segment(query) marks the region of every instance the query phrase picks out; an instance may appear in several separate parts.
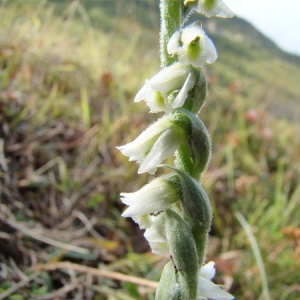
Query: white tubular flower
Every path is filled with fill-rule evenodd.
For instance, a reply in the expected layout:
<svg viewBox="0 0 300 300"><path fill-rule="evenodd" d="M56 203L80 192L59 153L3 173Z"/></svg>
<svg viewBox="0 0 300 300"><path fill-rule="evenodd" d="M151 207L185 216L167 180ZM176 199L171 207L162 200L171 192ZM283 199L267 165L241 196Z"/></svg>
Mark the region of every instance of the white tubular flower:
<svg viewBox="0 0 300 300"><path fill-rule="evenodd" d="M136 192L132 193L121 193L121 201L125 204L129 206L122 215L124 217L131 217L142 229L146 229L144 236L148 241L153 253L157 254L161 254L169 251L165 236L164 230L163 211L171 206L180 200L180 196L176 186L176 180L170 176L163 176L155 179Z"/></svg>
<svg viewBox="0 0 300 300"><path fill-rule="evenodd" d="M184 129L175 124L174 120L169 116L164 116L155 123L151 125L133 141L123 146L117 147L124 155L128 156L130 161L137 161L140 165L138 172L139 174L147 172L151 174L155 173L157 166L176 151L179 145L186 139L186 135Z"/></svg>
<svg viewBox="0 0 300 300"><path fill-rule="evenodd" d="M167 112L171 110L182 106L186 100L189 90L194 86L195 82L195 77L191 70L190 66L181 64L180 63L176 63L166 68L165 68L149 80L147 80L144 86L140 90L133 101L138 102L145 100L151 112L155 113L156 112L165 111Z"/></svg>
<svg viewBox="0 0 300 300"><path fill-rule="evenodd" d="M147 240L148 241L152 251L155 254L161 254L165 253L169 251L169 247L168 247L164 231L165 231L164 219L162 213L161 215L155 216L151 216L151 218L152 224L150 228L146 229L144 235Z"/></svg>
<svg viewBox="0 0 300 300"><path fill-rule="evenodd" d="M207 36L201 27L197 24L194 24L185 28L180 31L175 32L168 42L167 49L169 54L177 54L179 61L184 64L190 64L196 67L202 67L206 63L212 64L217 58L217 52L213 43Z"/></svg>
<svg viewBox="0 0 300 300"><path fill-rule="evenodd" d="M143 215L154 214L163 211L168 208L173 204L180 200L178 192L172 181L169 177L158 177L143 187L139 190L133 193L121 193L121 201L125 204L130 206L122 213L122 217L130 217L137 221L142 221L141 227L145 228L149 227L153 224L151 219L142 219Z"/></svg>
<svg viewBox="0 0 300 300"><path fill-rule="evenodd" d="M217 300L232 300L235 298L230 294L228 293L223 290L218 286L211 281L211 280L215 275L215 266L214 268L215 263L211 260L210 262L203 266L199 272L198 293L197 291L198 296L197 300L206 300L210 299Z"/></svg>
<svg viewBox="0 0 300 300"><path fill-rule="evenodd" d="M226 4L221 0L198 0L198 2L199 3L194 3L197 2L196 0L186 0L183 4L187 5L191 4L191 7L197 12L203 14L207 17L212 17L214 16L224 18L229 18L233 17L233 14Z"/></svg>

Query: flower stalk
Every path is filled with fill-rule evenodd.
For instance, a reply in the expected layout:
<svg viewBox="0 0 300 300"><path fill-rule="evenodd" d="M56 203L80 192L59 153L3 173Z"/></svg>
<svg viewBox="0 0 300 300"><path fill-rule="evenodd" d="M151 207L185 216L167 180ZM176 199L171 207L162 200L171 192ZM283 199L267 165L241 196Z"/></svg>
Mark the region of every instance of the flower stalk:
<svg viewBox="0 0 300 300"><path fill-rule="evenodd" d="M158 254L169 252L171 260L164 268L155 297L156 300L199 300L204 299L227 300L235 298L211 281L215 274L214 263L210 262L204 266L205 261L207 241L212 221L212 210L209 198L199 181L209 162L211 154L211 140L208 132L198 115L207 97L207 83L203 65L213 63L217 58L217 52L213 43L198 23L187 24L190 13L199 13L208 16L229 17L233 15L222 0L160 0L161 20L160 43L162 70L146 82L136 95L134 102L145 101L151 113L164 112L163 116L150 126L133 141L117 148L126 156L140 164L138 173L155 174L157 168L165 168L167 174L156 178L136 192L130 193L121 193L121 201L128 206L122 216L131 217L145 232L145 236L153 252ZM174 155L174 166L163 165L164 160Z"/></svg>
<svg viewBox="0 0 300 300"><path fill-rule="evenodd" d="M181 0L161 0L160 5L161 22L160 33L160 40L161 62L161 67L165 67L169 66L175 62L176 62L176 58L169 53L168 54L167 46L170 39L174 32L175 32L180 28L182 19L183 1Z"/></svg>

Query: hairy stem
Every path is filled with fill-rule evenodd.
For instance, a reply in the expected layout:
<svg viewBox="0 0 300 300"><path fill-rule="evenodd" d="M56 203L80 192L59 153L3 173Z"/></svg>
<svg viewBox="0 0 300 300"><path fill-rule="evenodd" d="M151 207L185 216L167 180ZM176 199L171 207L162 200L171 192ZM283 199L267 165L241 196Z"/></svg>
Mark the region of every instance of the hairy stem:
<svg viewBox="0 0 300 300"><path fill-rule="evenodd" d="M181 24L181 20L183 9L183 0L161 0L160 7L161 16L160 39L161 64L162 67L166 67L172 64L176 61L176 57L169 55L167 49L167 44L171 36L180 28Z"/></svg>

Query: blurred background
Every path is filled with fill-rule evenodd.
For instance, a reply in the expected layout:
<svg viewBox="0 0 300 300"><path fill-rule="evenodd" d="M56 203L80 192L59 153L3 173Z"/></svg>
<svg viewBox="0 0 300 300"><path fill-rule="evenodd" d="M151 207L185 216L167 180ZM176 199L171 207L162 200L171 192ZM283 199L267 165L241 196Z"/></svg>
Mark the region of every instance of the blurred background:
<svg viewBox="0 0 300 300"><path fill-rule="evenodd" d="M0 299L20 300L25 299L108 299L113 300L154 299L154 287L169 256L152 255L140 229L131 220L120 217L124 207L119 198L119 193L136 191L152 178L147 175L137 176L137 164L129 162L115 147L130 141L159 116L148 113L145 103L134 103L133 98L146 79L152 77L159 69L159 1L145 0L81 0L25 0L1 0L0 6ZM232 19L202 19L203 27L214 41L220 57L215 64L205 66L210 92L205 106L199 115L208 128L213 142L213 156L209 167L203 176L202 182L210 197L215 212L207 259L216 261L217 275L214 282L226 285L237 299L266 299L295 300L300 298L300 131L300 57L285 52L245 20L236 17ZM66 269L65 262L72 262Z"/></svg>

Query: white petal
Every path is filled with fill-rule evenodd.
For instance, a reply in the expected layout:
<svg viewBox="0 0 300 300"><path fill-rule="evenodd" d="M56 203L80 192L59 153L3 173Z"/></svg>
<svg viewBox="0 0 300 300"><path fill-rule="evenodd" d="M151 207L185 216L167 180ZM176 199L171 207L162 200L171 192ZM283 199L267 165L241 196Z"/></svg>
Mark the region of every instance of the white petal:
<svg viewBox="0 0 300 300"><path fill-rule="evenodd" d="M149 242L149 244L153 253L156 254L163 254L167 252L169 252L169 247L168 249L167 243L151 242Z"/></svg>
<svg viewBox="0 0 300 300"><path fill-rule="evenodd" d="M203 55L205 56L206 60L206 62L210 64L215 62L218 56L216 49L212 41L206 35L204 38L204 51Z"/></svg>
<svg viewBox="0 0 300 300"><path fill-rule="evenodd" d="M142 229L147 229L151 227L157 220L157 218L160 216L155 216L148 214L146 215L145 215L133 217L132 218L139 226Z"/></svg>
<svg viewBox="0 0 300 300"><path fill-rule="evenodd" d="M139 90L135 97L134 102L139 102L143 100L148 101L153 97L153 90L148 82L146 82L144 86Z"/></svg>
<svg viewBox="0 0 300 300"><path fill-rule="evenodd" d="M200 277L203 277L207 279L212 279L215 275L216 271L214 265L215 267L215 263L212 261L209 262L203 266L201 268L199 274Z"/></svg>
<svg viewBox="0 0 300 300"><path fill-rule="evenodd" d="M162 211L169 207L178 200L176 197L172 197L174 198L165 198L163 202L161 198L151 199L143 198L131 205L123 212L122 216L125 217L136 217L148 214L157 212Z"/></svg>
<svg viewBox="0 0 300 300"><path fill-rule="evenodd" d="M149 83L149 81L147 81L144 86L140 89L136 96L134 100L134 102L139 102L143 100L145 100L147 105L150 109L150 112L154 113L157 112L164 111L165 109L165 105L164 100L162 95L161 94L162 100L163 101L158 101L157 98L157 93L161 93L159 92L154 90Z"/></svg>
<svg viewBox="0 0 300 300"><path fill-rule="evenodd" d="M201 277L199 278L198 291L198 299L206 298L216 300L230 300L234 299L234 297L228 293L224 291L219 287L216 285L211 281L207 279Z"/></svg>
<svg viewBox="0 0 300 300"><path fill-rule="evenodd" d="M186 45L188 45L198 37L200 37L200 39L205 35L204 31L198 26L197 25L193 25L188 27L187 26L184 30L183 28L181 38L183 44Z"/></svg>
<svg viewBox="0 0 300 300"><path fill-rule="evenodd" d="M233 17L233 14L227 5L221 0L217 0L214 6L209 10L205 8L204 1L206 0L200 0L198 4L198 8L194 9L199 13L201 13L203 14L207 17L211 17L213 16L225 18L229 18Z"/></svg>
<svg viewBox="0 0 300 300"><path fill-rule="evenodd" d="M161 231L156 227L154 227L153 224L150 228L146 229L145 233L144 234L145 238L150 242L159 242L163 243L166 242L166 238L164 236L163 229L163 227Z"/></svg>
<svg viewBox="0 0 300 300"><path fill-rule="evenodd" d="M122 216L127 217L136 217L165 210L167 208L179 200L177 196L175 188L169 184L165 179L157 178L148 184L138 192L134 193L136 197L135 199L129 198L125 199L121 199L123 203L130 203L130 206L123 212Z"/></svg>
<svg viewBox="0 0 300 300"><path fill-rule="evenodd" d="M219 17L228 18L232 18L234 16L232 12L229 8L223 1L219 0L218 0L215 9L215 16Z"/></svg>
<svg viewBox="0 0 300 300"><path fill-rule="evenodd" d="M167 45L167 50L169 54L173 54L177 52L180 47L180 39L181 35L180 31L178 31L174 33L170 39Z"/></svg>
<svg viewBox="0 0 300 300"><path fill-rule="evenodd" d="M169 117L163 117L153 124L151 125L144 131L133 141L125 145L117 147L124 155L128 156L130 161L135 160L140 163L146 155L150 150L158 137L164 131L172 126L172 122Z"/></svg>
<svg viewBox="0 0 300 300"><path fill-rule="evenodd" d="M158 217L153 217L153 223L150 228L147 229L144 234L145 237L149 243L153 253L158 254L162 254L169 251L166 241L164 230L164 220L163 215L159 215Z"/></svg>
<svg viewBox="0 0 300 300"><path fill-rule="evenodd" d="M195 79L191 72L189 74L183 86L171 105L173 109L181 107L184 103L187 97L188 93L193 86L195 82Z"/></svg>
<svg viewBox="0 0 300 300"><path fill-rule="evenodd" d="M152 224L151 220L151 216L149 215L141 215L143 216L133 217L131 218L138 224L141 229L145 229L150 227Z"/></svg>
<svg viewBox="0 0 300 300"><path fill-rule="evenodd" d="M136 201L141 198L146 197L159 197L167 191L169 191L169 184L164 177L158 177L147 184L137 191L132 193L121 193L121 200L124 204L129 205L131 205Z"/></svg>
<svg viewBox="0 0 300 300"><path fill-rule="evenodd" d="M176 63L164 69L159 72L159 73L149 80L149 83L153 89L159 91L163 94L166 94L182 87L188 75L190 70L189 66L178 63Z"/></svg>
<svg viewBox="0 0 300 300"><path fill-rule="evenodd" d="M146 154L151 148L154 143L156 139L156 136L143 140L142 139L138 140L137 139L130 143L126 144L127 145L117 147L122 153L124 155L129 157L129 161L136 161L140 163L144 158Z"/></svg>
<svg viewBox="0 0 300 300"><path fill-rule="evenodd" d="M148 172L155 168L168 157L174 153L177 149L179 145L183 142L184 136L180 129L176 130L175 128L170 129L161 134L141 164L138 170L139 174L143 173Z"/></svg>
<svg viewBox="0 0 300 300"><path fill-rule="evenodd" d="M213 63L217 58L217 52L213 43L207 36L201 27L196 24L190 26L183 29L182 32L181 38L183 45L177 52L179 60L182 64L191 64L195 67L202 67L206 63ZM187 55L188 48L191 43L197 39L199 38L200 47L201 51L200 50L199 54L196 59L190 60Z"/></svg>

